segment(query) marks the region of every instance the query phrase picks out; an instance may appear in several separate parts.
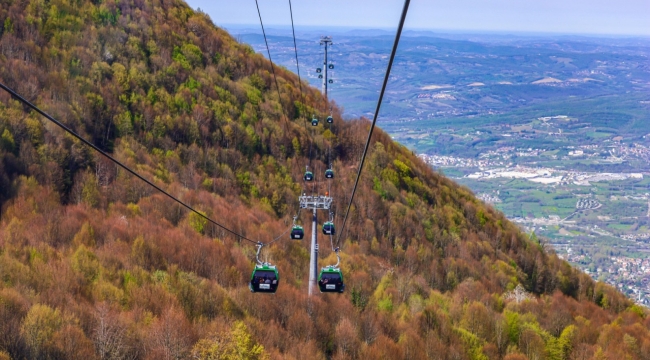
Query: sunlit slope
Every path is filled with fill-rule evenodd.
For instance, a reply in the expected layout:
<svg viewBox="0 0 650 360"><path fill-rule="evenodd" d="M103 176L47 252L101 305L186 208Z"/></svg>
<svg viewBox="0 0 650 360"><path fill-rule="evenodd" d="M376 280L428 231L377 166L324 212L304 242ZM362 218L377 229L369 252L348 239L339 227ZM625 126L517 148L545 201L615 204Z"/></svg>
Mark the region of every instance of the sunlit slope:
<svg viewBox="0 0 650 360"><path fill-rule="evenodd" d="M342 242L342 267L346 281L346 294L306 296L308 244L284 237L261 255L279 267L282 282L276 295L252 294L247 289L255 248L196 217L3 94L0 109L0 358L147 358L358 358L549 359L601 357L643 359L650 351L647 314L610 287L598 284L542 249L500 214L481 203L466 189L437 174L379 130L375 137ZM315 89L304 87L304 101L294 74L276 67L280 98L271 74L271 64L180 1L5 1L0 8L0 77L2 81L147 178L229 228L254 240L269 241L288 229L297 210L297 196L315 190L302 184L302 174L311 154L313 171L320 180L330 154L337 177L328 184L319 181L316 191L330 190L335 199L336 223L341 223L369 126L366 120L343 121L335 106L333 127L305 125L304 117L328 115L329 106ZM335 262L327 238L320 236L321 265ZM518 301L504 294L520 284L525 288Z"/></svg>

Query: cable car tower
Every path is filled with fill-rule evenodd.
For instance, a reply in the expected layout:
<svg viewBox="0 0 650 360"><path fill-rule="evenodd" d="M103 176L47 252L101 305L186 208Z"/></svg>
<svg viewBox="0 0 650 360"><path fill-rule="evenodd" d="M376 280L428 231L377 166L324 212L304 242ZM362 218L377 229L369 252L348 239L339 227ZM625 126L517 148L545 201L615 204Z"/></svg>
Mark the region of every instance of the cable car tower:
<svg viewBox="0 0 650 360"><path fill-rule="evenodd" d="M328 80L328 73L328 69L334 69L333 63L328 65L328 46L333 45L331 36L321 36L320 45L324 45L324 57L323 68L324 74L318 77L322 77L322 91L327 99L328 93L328 81L331 83L331 79Z"/></svg>
<svg viewBox="0 0 650 360"><path fill-rule="evenodd" d="M309 279L308 292L309 296L311 296L316 286L318 270L318 252L317 229L317 210L329 210L333 200L327 193L327 196L317 195L304 195L299 197L300 205L300 209L312 209L313 213L311 246Z"/></svg>

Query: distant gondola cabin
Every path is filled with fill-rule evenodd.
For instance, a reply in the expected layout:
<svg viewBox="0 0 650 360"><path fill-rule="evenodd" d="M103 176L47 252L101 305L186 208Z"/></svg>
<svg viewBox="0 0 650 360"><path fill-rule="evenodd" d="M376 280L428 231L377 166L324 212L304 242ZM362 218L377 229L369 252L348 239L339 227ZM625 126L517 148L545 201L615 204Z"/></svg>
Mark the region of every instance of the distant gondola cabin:
<svg viewBox="0 0 650 360"><path fill-rule="evenodd" d="M307 181L313 181L314 177L313 173L310 171L306 171L304 175L304 180Z"/></svg>
<svg viewBox="0 0 650 360"><path fill-rule="evenodd" d="M329 221L328 221L324 223L322 229L323 234L328 235L335 235L335 227L333 222Z"/></svg>
<svg viewBox="0 0 650 360"><path fill-rule="evenodd" d="M320 121L316 118L313 118L311 122L312 126L318 126L319 122Z"/></svg>
<svg viewBox="0 0 650 360"><path fill-rule="evenodd" d="M325 172L325 178L330 179L334 178L334 171L331 169L327 169Z"/></svg>
<svg viewBox="0 0 650 360"><path fill-rule="evenodd" d="M333 123L333 118L332 116L328 116L326 120L328 124L329 123Z"/></svg>
<svg viewBox="0 0 650 360"><path fill-rule="evenodd" d="M251 277L249 285L250 292L256 292L275 293L278 287L280 279L279 274L275 266L267 264L261 265L256 265Z"/></svg>
<svg viewBox="0 0 650 360"><path fill-rule="evenodd" d="M303 227L299 225L294 225L291 232L291 239L295 239L299 240L304 238L304 231Z"/></svg>

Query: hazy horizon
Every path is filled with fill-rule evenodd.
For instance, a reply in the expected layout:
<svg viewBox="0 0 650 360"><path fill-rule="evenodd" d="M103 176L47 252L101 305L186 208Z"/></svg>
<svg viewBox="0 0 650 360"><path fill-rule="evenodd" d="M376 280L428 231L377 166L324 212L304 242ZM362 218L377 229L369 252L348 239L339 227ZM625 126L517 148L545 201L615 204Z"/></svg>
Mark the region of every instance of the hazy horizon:
<svg viewBox="0 0 650 360"><path fill-rule="evenodd" d="M541 3L516 0L496 0L490 1L472 0L434 1L416 0L411 2L404 30L479 33L565 34L569 35L650 37L650 0L623 0L616 2L604 0L577 0L570 2L551 0ZM343 0L332 0L325 6L312 2L292 1L295 28L345 27L359 29L395 30L404 2L395 0L358 0L354 2ZM188 4L207 13L218 26L260 26L255 1L232 2L227 1L188 0ZM259 5L265 27L291 26L288 1L270 0L260 0Z"/></svg>
<svg viewBox="0 0 650 360"><path fill-rule="evenodd" d="M410 33L418 32L445 35L443 34L464 35L485 35L533 37L560 36L594 38L628 38L650 39L650 34L617 34L561 32L543 31L487 30L465 29L445 29L423 28L412 28L404 28L403 35L407 35ZM357 31L369 32L374 31L378 32L382 31L393 36L395 28L383 27L369 27L329 26L301 26L296 28L296 33L314 32L318 31L325 32L330 31L335 34L338 33L349 33ZM261 33L260 22L243 24L237 23L214 23L218 26L225 29L250 30ZM264 24L267 34L275 30L290 30L292 25L270 25ZM289 32L286 36L292 36Z"/></svg>

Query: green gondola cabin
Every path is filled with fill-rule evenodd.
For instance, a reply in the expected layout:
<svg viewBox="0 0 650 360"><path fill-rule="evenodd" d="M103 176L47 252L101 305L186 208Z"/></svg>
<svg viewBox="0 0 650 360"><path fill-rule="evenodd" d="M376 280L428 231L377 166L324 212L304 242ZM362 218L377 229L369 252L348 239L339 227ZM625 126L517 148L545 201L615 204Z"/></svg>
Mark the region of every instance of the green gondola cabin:
<svg viewBox="0 0 650 360"><path fill-rule="evenodd" d="M294 225L291 232L291 239L294 239L299 240L304 238L304 230L302 226L298 225Z"/></svg>
<svg viewBox="0 0 650 360"><path fill-rule="evenodd" d="M324 223L322 229L323 234L328 235L335 235L335 227L333 222L332 221L328 221Z"/></svg>
<svg viewBox="0 0 650 360"><path fill-rule="evenodd" d="M249 285L250 292L274 293L276 292L279 284L280 278L276 266L268 264L263 264L261 265L256 265L253 271Z"/></svg>
<svg viewBox="0 0 650 360"><path fill-rule="evenodd" d="M316 118L313 118L311 122L312 126L318 126L319 122L320 121Z"/></svg>
<svg viewBox="0 0 650 360"><path fill-rule="evenodd" d="M318 285L321 293L329 292L333 292L344 293L345 285L343 279L343 275L340 269L336 267L332 266L328 266L321 269L318 279Z"/></svg>
<svg viewBox="0 0 650 360"><path fill-rule="evenodd" d="M312 181L313 181L314 177L313 173L310 171L306 171L303 178L304 178L304 180L309 182Z"/></svg>
<svg viewBox="0 0 650 360"><path fill-rule="evenodd" d="M331 169L327 169L325 172L325 178L330 179L334 178L334 171Z"/></svg>

